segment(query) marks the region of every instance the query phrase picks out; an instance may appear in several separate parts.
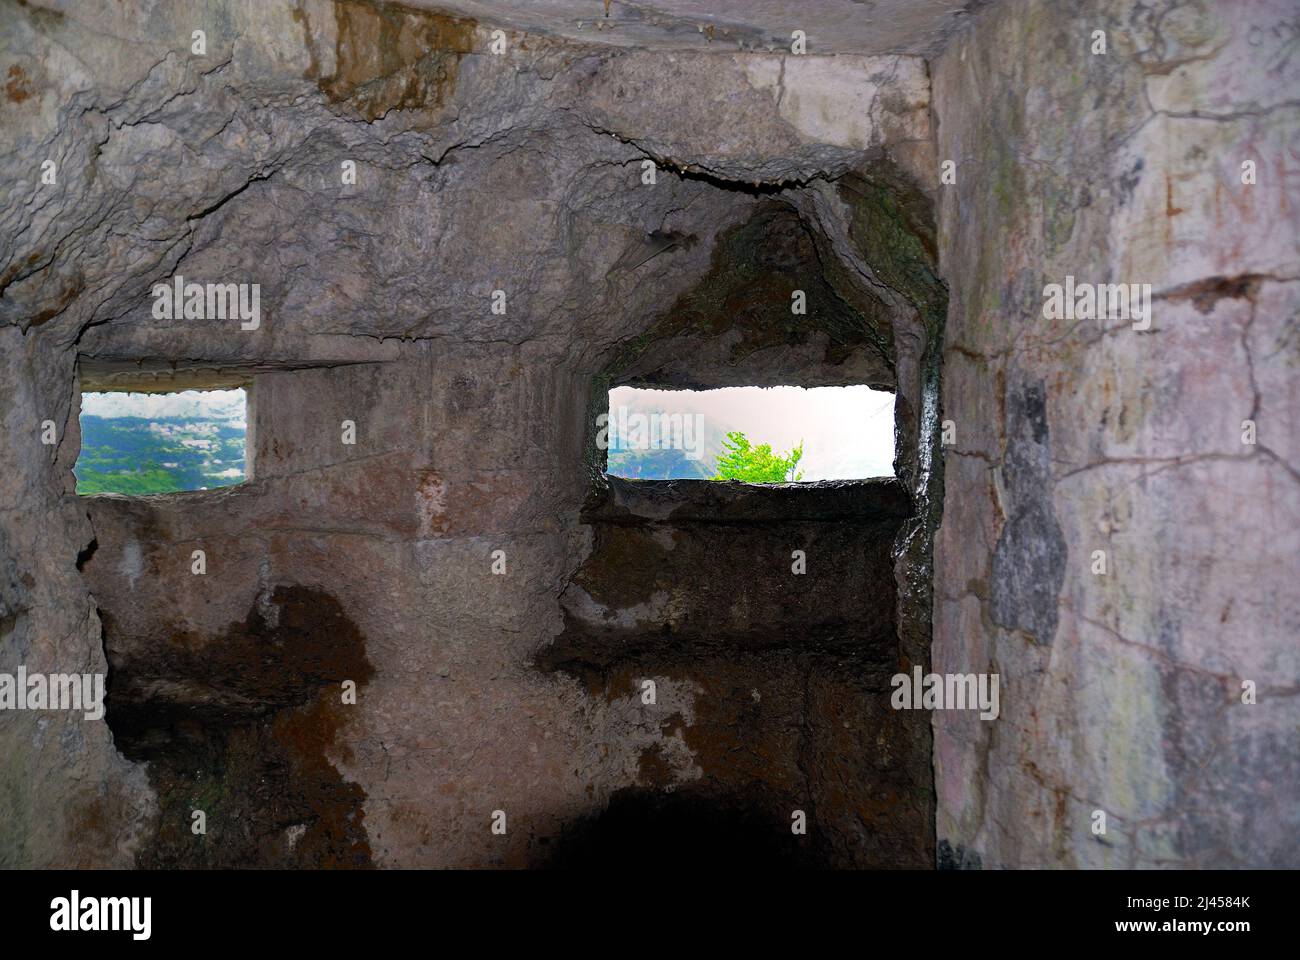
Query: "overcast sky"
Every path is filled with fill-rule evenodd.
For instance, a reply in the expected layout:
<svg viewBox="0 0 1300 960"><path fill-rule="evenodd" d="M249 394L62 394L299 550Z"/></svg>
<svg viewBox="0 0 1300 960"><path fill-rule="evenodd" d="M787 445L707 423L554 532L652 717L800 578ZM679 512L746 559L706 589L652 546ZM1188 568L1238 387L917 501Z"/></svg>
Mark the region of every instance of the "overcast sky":
<svg viewBox="0 0 1300 960"><path fill-rule="evenodd" d="M743 432L753 444L770 443L775 453L785 454L802 440L804 452L800 465L804 481L831 479L854 479L893 475L894 439L893 394L862 386L805 388L785 387L745 387L700 391L666 391L619 387L610 391L610 414L625 405L630 412L703 413L710 438L733 430Z"/></svg>
<svg viewBox="0 0 1300 960"><path fill-rule="evenodd" d="M102 417L139 417L149 419L174 417L218 420L242 427L245 420L245 391L240 389L199 391L194 390L163 394L129 393L82 393L82 413Z"/></svg>

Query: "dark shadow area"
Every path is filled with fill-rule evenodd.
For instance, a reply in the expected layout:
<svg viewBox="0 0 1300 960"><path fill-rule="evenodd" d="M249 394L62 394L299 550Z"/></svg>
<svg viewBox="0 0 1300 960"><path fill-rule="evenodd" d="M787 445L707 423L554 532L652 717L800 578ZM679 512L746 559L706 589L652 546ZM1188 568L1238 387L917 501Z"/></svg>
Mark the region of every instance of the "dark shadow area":
<svg viewBox="0 0 1300 960"><path fill-rule="evenodd" d="M371 857L361 809L366 796L360 786L345 780L328 758L349 708L342 701L343 680L363 686L372 675L361 635L334 597L312 587L285 585L274 588L265 606L253 606L244 622L232 624L225 634L207 639L178 632L165 647L143 650L116 634L111 616L101 610L109 669L105 715L118 750L133 761L146 761L159 806L157 827L148 845L137 854L137 865L148 868L319 867L368 867ZM194 811L203 811L206 834L194 833Z"/></svg>
<svg viewBox="0 0 1300 960"><path fill-rule="evenodd" d="M721 798L704 796L683 790L671 794L629 789L617 792L606 809L594 817L570 825L554 843L549 861L538 865L554 869L586 869L644 871L667 870L676 872L686 868L710 870L811 868L819 866L808 835L794 835L791 829L792 820L780 821L763 810L748 805L741 797Z"/></svg>

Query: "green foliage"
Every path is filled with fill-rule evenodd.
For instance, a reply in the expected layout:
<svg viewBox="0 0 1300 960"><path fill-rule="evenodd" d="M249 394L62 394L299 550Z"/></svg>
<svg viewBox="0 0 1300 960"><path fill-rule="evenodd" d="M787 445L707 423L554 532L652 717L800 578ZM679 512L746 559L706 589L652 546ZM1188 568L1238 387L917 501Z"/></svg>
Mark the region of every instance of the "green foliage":
<svg viewBox="0 0 1300 960"><path fill-rule="evenodd" d="M108 473L99 473L83 470L84 476L78 478L76 492L83 495L107 492L118 493L126 495L145 495L164 492L171 492L183 489L173 476L165 469L151 465L149 468L132 472Z"/></svg>
<svg viewBox="0 0 1300 960"><path fill-rule="evenodd" d="M803 442L784 456L774 454L769 443L753 446L743 432L729 432L723 444L724 451L718 458L716 475L710 478L716 480L738 480L750 483L777 483L801 480L802 472L795 473L795 469L803 454Z"/></svg>

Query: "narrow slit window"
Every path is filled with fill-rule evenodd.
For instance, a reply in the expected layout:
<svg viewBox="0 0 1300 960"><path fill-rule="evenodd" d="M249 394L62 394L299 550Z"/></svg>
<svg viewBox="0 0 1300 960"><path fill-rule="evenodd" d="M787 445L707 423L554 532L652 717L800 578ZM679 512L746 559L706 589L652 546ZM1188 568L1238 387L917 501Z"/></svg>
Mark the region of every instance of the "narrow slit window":
<svg viewBox="0 0 1300 960"><path fill-rule="evenodd" d="M894 394L860 385L837 387L733 387L709 390L665 390L619 387L609 390L608 418L602 432L609 476L654 480L677 479L722 480L732 479L755 483L805 482L893 477L894 451Z"/></svg>
<svg viewBox="0 0 1300 960"><path fill-rule="evenodd" d="M245 388L150 393L116 391L82 393L80 414L81 448L74 470L77 494L111 493L141 495L216 488L241 483L247 476L247 400Z"/></svg>

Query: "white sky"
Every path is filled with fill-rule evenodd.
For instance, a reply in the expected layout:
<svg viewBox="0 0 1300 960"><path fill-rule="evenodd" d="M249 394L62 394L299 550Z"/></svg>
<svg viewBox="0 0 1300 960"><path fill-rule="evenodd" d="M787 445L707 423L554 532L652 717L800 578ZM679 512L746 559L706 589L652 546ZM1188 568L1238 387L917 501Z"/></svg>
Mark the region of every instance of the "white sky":
<svg viewBox="0 0 1300 960"><path fill-rule="evenodd" d="M245 426L245 391L241 388L226 390L193 390L162 394L153 394L130 392L82 393L82 413L102 417L139 417L149 419L177 417L224 421L233 426Z"/></svg>
<svg viewBox="0 0 1300 960"><path fill-rule="evenodd" d="M705 415L707 449L715 450L726 431L741 430L755 444L770 443L775 452L784 454L803 440L804 455L800 465L804 481L892 476L894 451L894 395L862 386L805 388L784 386L771 388L741 387L702 391L666 391L619 387L610 391L610 411L626 405L630 412L696 413ZM157 394L131 393L83 393L82 413L104 417L179 417L228 422L233 426L245 425L245 390L233 389Z"/></svg>
<svg viewBox="0 0 1300 960"><path fill-rule="evenodd" d="M626 405L629 411L704 414L709 447L729 430L744 432L752 444L770 443L775 453L784 454L803 440L804 455L800 463L804 481L892 476L894 452L894 394L861 386L805 388L784 386L771 388L741 387L701 391L676 390L668 391L618 387L610 391L610 410Z"/></svg>

